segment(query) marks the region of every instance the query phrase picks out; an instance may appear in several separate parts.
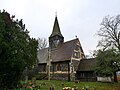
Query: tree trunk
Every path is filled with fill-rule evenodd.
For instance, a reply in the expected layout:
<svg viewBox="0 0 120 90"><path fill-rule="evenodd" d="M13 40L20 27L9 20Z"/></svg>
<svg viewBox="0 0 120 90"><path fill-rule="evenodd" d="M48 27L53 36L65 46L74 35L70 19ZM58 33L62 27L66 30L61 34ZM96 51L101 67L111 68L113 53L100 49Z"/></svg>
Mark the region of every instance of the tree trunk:
<svg viewBox="0 0 120 90"><path fill-rule="evenodd" d="M117 77L117 75L115 71L114 73L114 82L118 82Z"/></svg>

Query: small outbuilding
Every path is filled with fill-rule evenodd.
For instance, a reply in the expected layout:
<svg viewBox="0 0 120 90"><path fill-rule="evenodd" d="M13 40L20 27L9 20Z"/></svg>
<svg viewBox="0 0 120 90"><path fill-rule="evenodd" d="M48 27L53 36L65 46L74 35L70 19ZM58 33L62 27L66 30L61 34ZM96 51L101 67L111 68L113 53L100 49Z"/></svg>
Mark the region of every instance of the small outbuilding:
<svg viewBox="0 0 120 90"><path fill-rule="evenodd" d="M97 77L94 71L96 62L95 58L92 58L88 59L81 59L79 63L78 69L76 73L76 79L82 81L97 81Z"/></svg>

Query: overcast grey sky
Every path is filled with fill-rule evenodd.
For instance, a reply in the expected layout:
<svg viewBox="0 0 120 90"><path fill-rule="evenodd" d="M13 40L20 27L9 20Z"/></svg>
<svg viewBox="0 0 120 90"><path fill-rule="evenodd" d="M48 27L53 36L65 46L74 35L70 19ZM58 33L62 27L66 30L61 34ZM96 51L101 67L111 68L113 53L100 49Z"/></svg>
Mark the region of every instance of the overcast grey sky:
<svg viewBox="0 0 120 90"><path fill-rule="evenodd" d="M99 30L101 21L102 21L103 17L107 15L114 16L120 14L120 0L0 0L0 8L1 10L4 9L12 15L16 15L16 19L23 19L23 21L26 25L26 27L30 32L31 37L38 38L38 37L43 38L48 38L50 35L52 31L53 26L55 17L55 12L57 11L58 20L60 27L62 33L65 39L65 41L67 41L75 38L76 34L78 38L79 38L83 48L85 54L89 54L89 51L94 50L96 50L97 43L98 41L98 37L95 35L98 30Z"/></svg>

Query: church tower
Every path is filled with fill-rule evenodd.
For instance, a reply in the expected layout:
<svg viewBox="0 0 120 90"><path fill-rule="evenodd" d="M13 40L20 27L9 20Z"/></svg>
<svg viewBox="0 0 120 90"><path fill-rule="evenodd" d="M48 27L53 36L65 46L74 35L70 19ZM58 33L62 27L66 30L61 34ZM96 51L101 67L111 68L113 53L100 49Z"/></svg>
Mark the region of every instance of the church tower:
<svg viewBox="0 0 120 90"><path fill-rule="evenodd" d="M61 33L58 21L57 17L56 15L53 28L52 33L49 38L49 46L51 50L52 50L56 49L58 45L64 42L64 38L62 34Z"/></svg>

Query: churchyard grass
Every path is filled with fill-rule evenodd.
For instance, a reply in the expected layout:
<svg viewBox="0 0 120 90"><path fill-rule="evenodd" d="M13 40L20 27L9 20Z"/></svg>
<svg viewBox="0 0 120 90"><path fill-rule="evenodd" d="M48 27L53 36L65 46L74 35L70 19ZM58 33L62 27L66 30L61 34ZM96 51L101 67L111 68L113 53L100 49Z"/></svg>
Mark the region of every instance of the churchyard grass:
<svg viewBox="0 0 120 90"><path fill-rule="evenodd" d="M21 89L21 90L67 90L71 90L73 89L64 89L62 88L68 87L73 88L77 88L73 90L119 90L120 90L120 82L118 83L110 83L96 82L69 82L65 81L51 80L50 81L46 80L36 80L36 82L35 86L38 86L32 89ZM20 90L19 88L15 90ZM54 88L55 89L50 89L50 88ZM89 89L86 89L87 88Z"/></svg>
<svg viewBox="0 0 120 90"><path fill-rule="evenodd" d="M54 90L63 90L64 86L65 87L77 88L77 90L85 90L87 89L84 89L88 87L89 89L87 90L120 90L120 83L108 83L94 82L83 82L77 83L73 82L61 81L54 81L56 80L48 81L42 80L40 81L36 81L38 82L36 83L41 85L41 90L50 90L50 86L53 86L54 88Z"/></svg>

